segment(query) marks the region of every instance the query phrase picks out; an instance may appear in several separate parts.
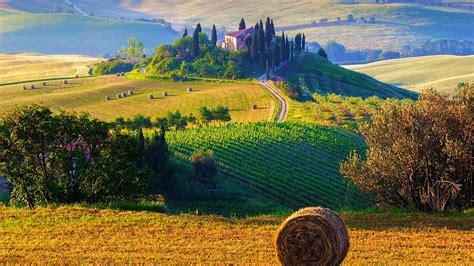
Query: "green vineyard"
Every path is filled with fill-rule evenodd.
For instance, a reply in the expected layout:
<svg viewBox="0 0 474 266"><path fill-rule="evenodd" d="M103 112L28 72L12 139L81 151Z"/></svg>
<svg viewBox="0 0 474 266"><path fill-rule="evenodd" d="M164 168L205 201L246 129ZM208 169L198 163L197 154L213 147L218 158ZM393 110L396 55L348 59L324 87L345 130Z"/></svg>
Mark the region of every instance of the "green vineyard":
<svg viewBox="0 0 474 266"><path fill-rule="evenodd" d="M313 124L299 123L280 123L263 122L252 124L230 125L223 127L198 128L189 130L168 132L167 139L170 149L179 158L186 161L196 149L209 149L213 151L218 162L222 174L290 207L295 208L311 205L319 205L335 209L355 209L367 206L366 200L339 174L339 163L347 158L348 154L353 150L361 151L365 150L365 143L361 137L343 130Z"/></svg>

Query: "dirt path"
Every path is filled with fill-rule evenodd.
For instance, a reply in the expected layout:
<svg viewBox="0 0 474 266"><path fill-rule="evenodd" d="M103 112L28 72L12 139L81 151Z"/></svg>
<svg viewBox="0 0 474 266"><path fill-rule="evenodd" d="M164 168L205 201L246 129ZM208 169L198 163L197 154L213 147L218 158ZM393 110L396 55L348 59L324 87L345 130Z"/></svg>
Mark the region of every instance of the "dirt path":
<svg viewBox="0 0 474 266"><path fill-rule="evenodd" d="M286 120L288 112L288 104L285 98L280 93L278 90L266 82L266 75L264 74L258 78L258 82L270 92L279 102L279 110L275 119L277 123L278 122L283 122Z"/></svg>
<svg viewBox="0 0 474 266"><path fill-rule="evenodd" d="M88 16L88 14L87 14L82 10L79 8L69 0L64 0L64 2L70 5L71 5L72 9L73 8L79 13L85 16Z"/></svg>

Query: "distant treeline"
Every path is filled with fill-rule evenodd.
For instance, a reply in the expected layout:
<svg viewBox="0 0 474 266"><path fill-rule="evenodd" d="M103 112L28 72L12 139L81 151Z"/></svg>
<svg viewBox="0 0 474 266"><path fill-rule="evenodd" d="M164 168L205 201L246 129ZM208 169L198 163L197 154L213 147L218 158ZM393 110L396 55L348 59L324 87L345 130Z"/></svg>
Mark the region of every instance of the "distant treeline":
<svg viewBox="0 0 474 266"><path fill-rule="evenodd" d="M442 40L427 40L415 46L404 45L399 51L387 51L370 49L360 50L348 50L345 46L334 41L330 42L323 47L327 54L329 59L334 62L367 62L408 57L445 54L454 55L470 55L474 54L474 42L466 40L457 41L440 39ZM318 51L321 46L317 43L309 43L307 48L311 51Z"/></svg>

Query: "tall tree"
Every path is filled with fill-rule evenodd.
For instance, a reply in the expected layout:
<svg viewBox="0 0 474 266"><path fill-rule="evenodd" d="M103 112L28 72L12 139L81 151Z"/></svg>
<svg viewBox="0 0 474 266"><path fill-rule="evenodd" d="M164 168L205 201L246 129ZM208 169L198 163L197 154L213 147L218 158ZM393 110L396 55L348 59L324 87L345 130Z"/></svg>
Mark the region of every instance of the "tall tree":
<svg viewBox="0 0 474 266"><path fill-rule="evenodd" d="M252 42L252 38L253 40L252 36L248 35L249 36L246 36L245 40L245 44L247 48L248 55L250 55L250 50Z"/></svg>
<svg viewBox="0 0 474 266"><path fill-rule="evenodd" d="M281 57L281 48L279 39L277 39L276 44L274 48L273 55L273 65L274 67L278 67L280 65ZM274 72L274 69L273 70Z"/></svg>
<svg viewBox="0 0 474 266"><path fill-rule="evenodd" d="M270 46L272 39L272 34L270 18L268 16L266 21L265 28L265 33L264 31L265 43L266 47L270 47Z"/></svg>
<svg viewBox="0 0 474 266"><path fill-rule="evenodd" d="M182 36L183 37L187 37L188 36L188 32L186 27Z"/></svg>
<svg viewBox="0 0 474 266"><path fill-rule="evenodd" d="M198 23L195 29L195 32L201 33L202 32L202 28L200 23Z"/></svg>
<svg viewBox="0 0 474 266"><path fill-rule="evenodd" d="M275 29L273 21L273 19L271 19L271 27L272 35L276 35Z"/></svg>
<svg viewBox="0 0 474 266"><path fill-rule="evenodd" d="M212 29L211 40L211 44L212 46L216 46L217 40L217 33L215 25L213 25Z"/></svg>
<svg viewBox="0 0 474 266"><path fill-rule="evenodd" d="M199 33L196 27L196 31L195 29L193 36L192 55L196 58L199 56L200 52L199 34Z"/></svg>
<svg viewBox="0 0 474 266"><path fill-rule="evenodd" d="M269 80L270 79L269 68L269 64L268 59L264 61L266 62L265 66L266 80Z"/></svg>
<svg viewBox="0 0 474 266"><path fill-rule="evenodd" d="M258 40L257 33L255 33L255 34L251 41L250 50L250 56L253 63L257 63L259 58L259 52L258 43L257 38Z"/></svg>
<svg viewBox="0 0 474 266"><path fill-rule="evenodd" d="M239 24L239 30L247 29L246 28L246 26L244 18L242 18Z"/></svg>
<svg viewBox="0 0 474 266"><path fill-rule="evenodd" d="M259 51L263 54L265 51L265 43L264 28L262 20L260 20L258 34L257 36L258 38Z"/></svg>
<svg viewBox="0 0 474 266"><path fill-rule="evenodd" d="M294 41L292 40L290 44L291 48L290 46L291 54L291 60L295 59L294 58Z"/></svg>
<svg viewBox="0 0 474 266"><path fill-rule="evenodd" d="M286 54L285 60L289 60L290 58L290 43L288 39L288 36L286 36L286 40L285 45L286 51L285 56Z"/></svg>
<svg viewBox="0 0 474 266"><path fill-rule="evenodd" d="M297 35L296 33L295 40L295 44L296 56L299 56L299 54L301 50L302 46L301 47L302 37L300 33L298 33Z"/></svg>
<svg viewBox="0 0 474 266"><path fill-rule="evenodd" d="M302 50L305 51L306 45L305 35L303 32L302 41Z"/></svg>

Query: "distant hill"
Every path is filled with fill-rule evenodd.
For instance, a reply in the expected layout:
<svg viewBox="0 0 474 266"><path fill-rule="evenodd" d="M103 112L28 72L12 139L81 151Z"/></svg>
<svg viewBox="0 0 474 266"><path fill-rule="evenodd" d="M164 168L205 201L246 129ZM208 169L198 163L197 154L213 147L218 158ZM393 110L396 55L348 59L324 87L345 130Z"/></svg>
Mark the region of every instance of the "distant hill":
<svg viewBox="0 0 474 266"><path fill-rule="evenodd" d="M178 37L177 33L168 26L156 23L76 15L72 14L37 14L0 11L0 53L17 53L28 52L52 54L80 54L94 56L98 56L102 54L112 54L125 45L127 37L136 36L144 43L149 52L157 45L171 42Z"/></svg>
<svg viewBox="0 0 474 266"><path fill-rule="evenodd" d="M270 16L275 20L276 27L282 30L289 26L296 28L288 32L293 36L295 32L302 31L306 33L308 41L316 41L324 44L333 39L351 49L376 49L395 50L399 49L404 45L417 44L422 40L431 39L474 40L474 12L459 9L403 3L389 4L375 4L375 1L367 0L356 1L348 0L296 1L272 1L272 5L265 1L252 1L248 0L236 1L168 1L146 0L125 1L109 0L98 1L82 0L73 0L75 4L86 12L93 12L97 15L104 15L133 17L137 16L163 18L172 22L175 27L180 28L184 26L194 27L197 22L201 22L204 28L210 29L214 23L222 31L231 31L236 30L241 17L245 18L248 26L254 25L257 20ZM338 17L345 21L350 13L356 18L363 17L368 18L375 17L377 24L356 24L340 26L315 27L311 24L325 18L335 22Z"/></svg>
<svg viewBox="0 0 474 266"><path fill-rule="evenodd" d="M298 91L301 97L309 97L316 92L322 94L332 93L347 96L358 96L365 98L372 96L377 96L381 98L415 98L417 94L379 81L364 74L361 74L344 68L332 63L316 54L308 52L301 56L294 62L290 63L280 74L292 87Z"/></svg>
<svg viewBox="0 0 474 266"><path fill-rule="evenodd" d="M345 66L346 68L366 74L385 82L404 88L419 92L423 89L432 87L438 90L450 93L453 93L458 83L463 82L474 82L474 56L452 56L440 55L438 56L430 56L409 58L389 60L362 65Z"/></svg>

